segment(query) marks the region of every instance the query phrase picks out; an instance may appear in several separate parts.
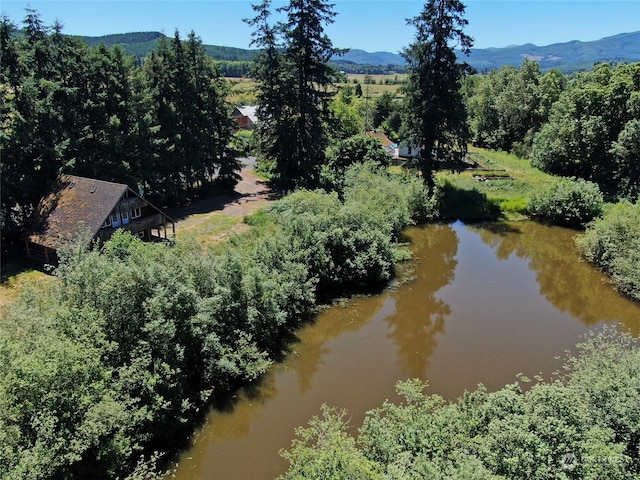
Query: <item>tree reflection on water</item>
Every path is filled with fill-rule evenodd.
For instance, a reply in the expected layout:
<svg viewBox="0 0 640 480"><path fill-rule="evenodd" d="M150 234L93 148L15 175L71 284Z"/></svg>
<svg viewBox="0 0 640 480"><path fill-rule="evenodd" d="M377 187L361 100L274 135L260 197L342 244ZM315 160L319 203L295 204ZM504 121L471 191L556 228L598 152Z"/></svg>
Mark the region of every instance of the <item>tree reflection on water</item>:
<svg viewBox="0 0 640 480"><path fill-rule="evenodd" d="M451 306L436 296L437 292L454 280L457 263L456 256L459 241L456 232L448 225L436 225L418 229L419 234L410 236L414 250L420 254L415 269L415 280L409 285L393 294L396 308L395 314L384 319L389 327L388 337L394 342L398 350L398 361L406 377L424 378L429 365L429 359L437 347L436 334L444 334L446 317L451 314Z"/></svg>

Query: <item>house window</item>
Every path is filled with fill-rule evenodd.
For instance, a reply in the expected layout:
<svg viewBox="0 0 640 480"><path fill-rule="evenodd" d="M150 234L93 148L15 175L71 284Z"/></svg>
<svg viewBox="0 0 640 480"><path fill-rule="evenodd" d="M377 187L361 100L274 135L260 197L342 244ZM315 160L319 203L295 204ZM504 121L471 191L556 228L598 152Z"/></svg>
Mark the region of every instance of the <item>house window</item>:
<svg viewBox="0 0 640 480"><path fill-rule="evenodd" d="M141 217L141 208L139 207L134 207L131 211L131 218L133 219Z"/></svg>
<svg viewBox="0 0 640 480"><path fill-rule="evenodd" d="M106 218L101 228L107 228L111 226L112 224L111 220L111 216L110 216Z"/></svg>
<svg viewBox="0 0 640 480"><path fill-rule="evenodd" d="M120 222L119 221L119 216L117 212L115 212L110 215L110 222L111 224Z"/></svg>

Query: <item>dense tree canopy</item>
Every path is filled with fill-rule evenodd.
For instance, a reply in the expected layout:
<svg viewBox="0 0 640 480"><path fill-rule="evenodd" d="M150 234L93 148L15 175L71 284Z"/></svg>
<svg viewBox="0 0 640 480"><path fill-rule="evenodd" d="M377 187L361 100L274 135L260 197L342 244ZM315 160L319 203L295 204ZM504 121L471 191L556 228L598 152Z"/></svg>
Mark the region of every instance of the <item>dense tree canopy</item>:
<svg viewBox="0 0 640 480"><path fill-rule="evenodd" d="M126 57L120 47L107 48L103 45L89 47L76 38L62 35L60 25L44 26L37 12L29 8L20 35L9 18L3 18L0 27L2 42L2 66L0 72L2 131L0 138L2 153L2 232L4 240L18 235L39 200L60 173L69 173L128 184L136 190L143 188L147 196L161 202L175 201L185 193L192 198L215 183L228 188L235 184L239 167L229 147L232 125L226 100L227 86L204 51L201 40L192 32L184 42L177 33L171 42L161 42L143 68L137 67L131 57Z"/></svg>
<svg viewBox="0 0 640 480"><path fill-rule="evenodd" d="M578 177L597 182L606 193L613 197L620 196L635 199L640 195L640 148L638 127L640 123L640 63L614 66L607 64L596 65L592 70L576 76L551 109L549 121L535 137L531 159L534 165L551 173Z"/></svg>
<svg viewBox="0 0 640 480"><path fill-rule="evenodd" d="M558 98L567 80L558 70L551 70L543 75L537 63L527 60L518 68L511 66L505 66L484 76L469 77L464 88L469 124L475 144L498 150L511 151L525 157L529 152L534 135L547 120L551 106Z"/></svg>

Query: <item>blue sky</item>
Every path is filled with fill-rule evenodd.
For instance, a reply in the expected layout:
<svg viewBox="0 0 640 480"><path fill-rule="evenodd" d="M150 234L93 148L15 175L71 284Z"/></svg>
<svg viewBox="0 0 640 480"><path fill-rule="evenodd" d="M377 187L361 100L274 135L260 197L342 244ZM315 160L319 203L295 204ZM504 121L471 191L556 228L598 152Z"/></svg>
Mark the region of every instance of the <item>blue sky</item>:
<svg viewBox="0 0 640 480"><path fill-rule="evenodd" d="M39 12L45 24L51 25L57 19L64 25L63 33L95 36L136 31L160 31L171 36L177 28L184 38L192 30L207 44L249 48L251 30L241 19L254 15L249 0L0 0L0 10L16 23L21 23L28 5ZM543 45L574 40L589 41L620 33L640 30L640 1L636 0L466 0L466 17L469 22L466 33L473 37L477 48L500 47L530 43ZM414 29L406 25L405 19L419 14L424 2L412 0L333 0L335 10L338 14L333 25L328 26L326 30L335 47L397 52L412 41ZM274 0L273 6L283 5L283 1Z"/></svg>

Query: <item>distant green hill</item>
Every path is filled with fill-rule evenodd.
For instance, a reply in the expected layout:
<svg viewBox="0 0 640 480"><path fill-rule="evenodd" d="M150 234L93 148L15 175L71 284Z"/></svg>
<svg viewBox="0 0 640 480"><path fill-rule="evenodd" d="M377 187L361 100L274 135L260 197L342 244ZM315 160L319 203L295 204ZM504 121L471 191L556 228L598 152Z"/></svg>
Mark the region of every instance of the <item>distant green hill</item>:
<svg viewBox="0 0 640 480"><path fill-rule="evenodd" d="M159 32L132 32L134 33L114 34L97 37L83 36L77 37L91 46L103 43L109 47L119 44L127 54L136 56L141 58L149 55L156 46L159 39L166 36ZM250 50L238 48L222 46L205 45L206 54L216 60L235 61L251 61L256 53L256 50Z"/></svg>
<svg viewBox="0 0 640 480"><path fill-rule="evenodd" d="M640 61L640 32L624 33L589 42L574 41L543 46L530 44L500 48L472 49L471 54L467 59L468 63L481 72L499 68L504 65L518 66L527 58L539 62L542 69L557 68L567 73L578 70L591 68L594 63L607 61L612 62L631 62ZM78 37L90 45L103 43L109 47L119 43L126 53L142 58L148 55L156 45L158 40L164 34L157 32L133 32L135 33L116 34L99 37ZM333 59L340 68L349 66L362 68L380 66L397 69L405 65L403 57L397 53L379 52L370 53L362 50L353 49L342 56ZM257 51L253 50L222 46L205 45L206 53L216 60L231 62L251 62Z"/></svg>

